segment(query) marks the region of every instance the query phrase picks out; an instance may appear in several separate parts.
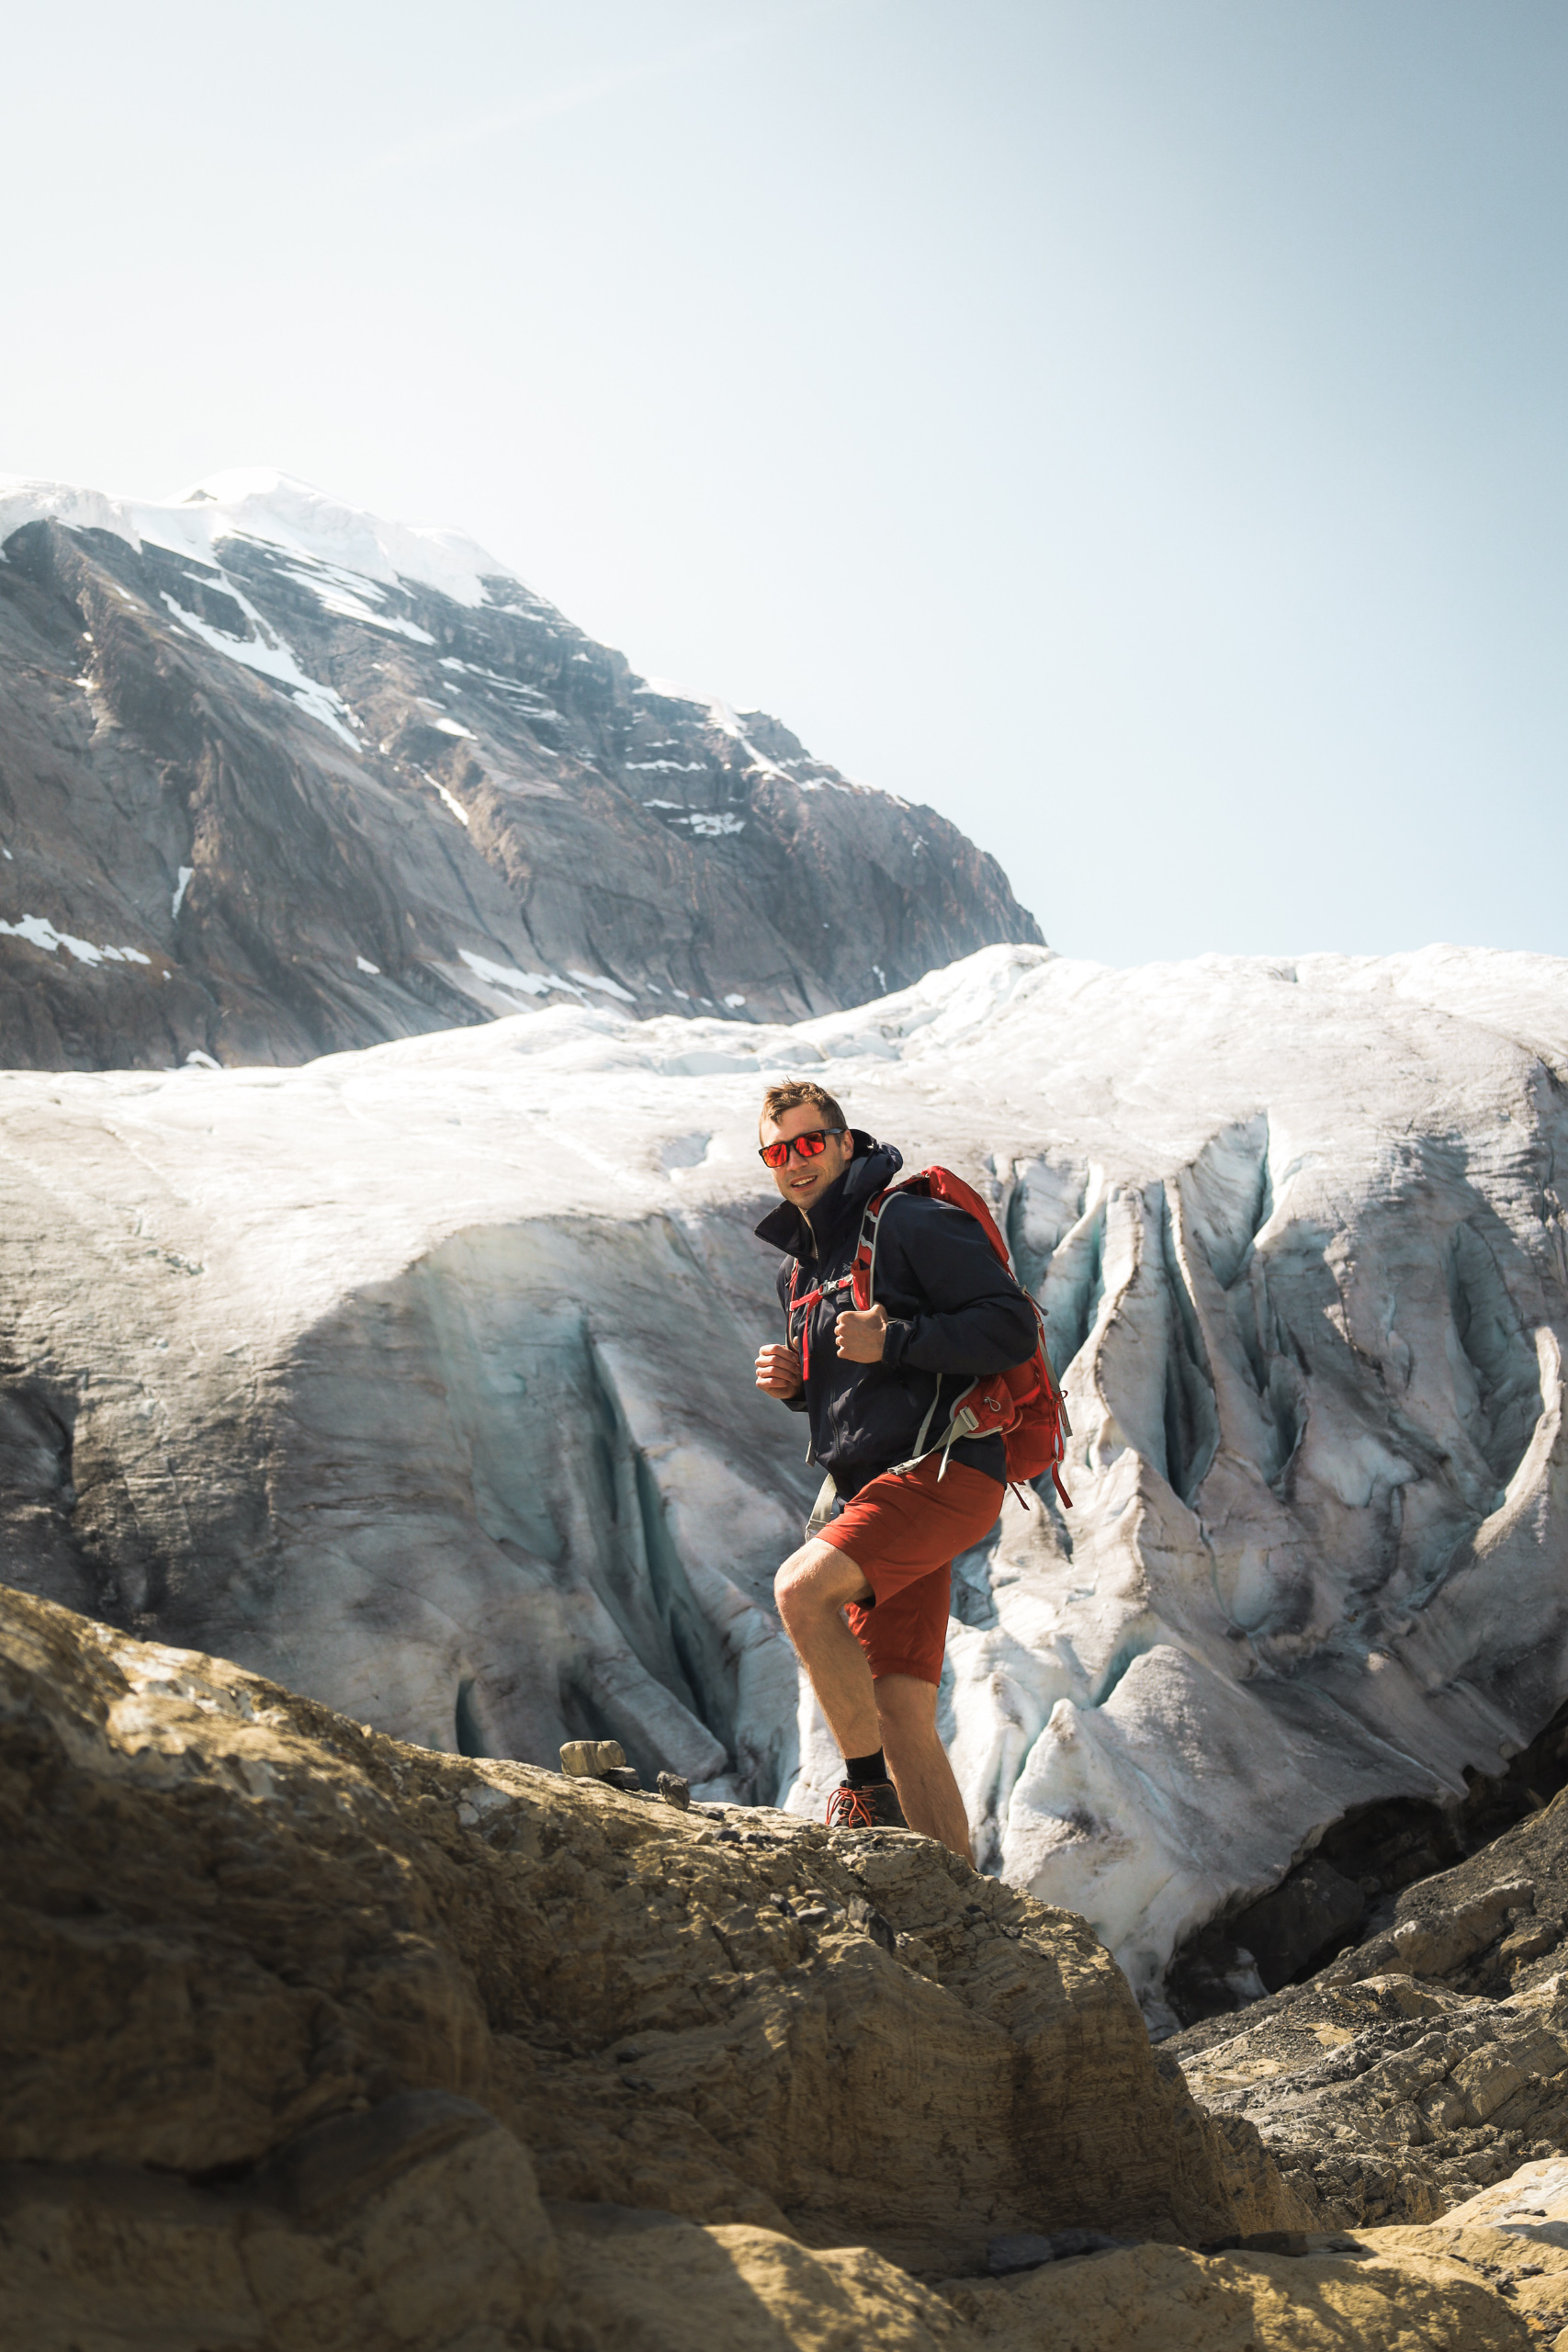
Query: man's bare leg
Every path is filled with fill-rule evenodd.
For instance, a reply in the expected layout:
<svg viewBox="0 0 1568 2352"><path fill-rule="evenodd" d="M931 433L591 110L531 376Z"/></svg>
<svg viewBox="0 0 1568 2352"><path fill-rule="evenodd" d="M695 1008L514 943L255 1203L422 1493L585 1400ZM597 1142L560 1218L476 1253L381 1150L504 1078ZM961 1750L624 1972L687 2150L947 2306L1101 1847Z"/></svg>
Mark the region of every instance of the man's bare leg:
<svg viewBox="0 0 1568 2352"><path fill-rule="evenodd" d="M942 1843L963 1860L974 1862L967 1821L961 1794L936 1727L937 1686L908 1675L888 1675L877 1679L873 1686L880 1727L880 1740L905 1816L911 1827Z"/></svg>
<svg viewBox="0 0 1568 2352"><path fill-rule="evenodd" d="M882 1747L909 1826L940 1841L965 1861L973 1860L964 1804L936 1729L936 1686L897 1674L873 1680L865 1656L841 1614L844 1605L869 1598L870 1589L857 1564L840 1548L812 1539L782 1566L774 1581L779 1611L842 1756L865 1756Z"/></svg>
<svg viewBox="0 0 1568 2352"><path fill-rule="evenodd" d="M786 1630L806 1669L834 1738L844 1757L872 1755L882 1744L875 1689L865 1657L841 1614L844 1604L870 1599L870 1588L861 1569L844 1551L812 1538L779 1568L775 1578L774 1594Z"/></svg>

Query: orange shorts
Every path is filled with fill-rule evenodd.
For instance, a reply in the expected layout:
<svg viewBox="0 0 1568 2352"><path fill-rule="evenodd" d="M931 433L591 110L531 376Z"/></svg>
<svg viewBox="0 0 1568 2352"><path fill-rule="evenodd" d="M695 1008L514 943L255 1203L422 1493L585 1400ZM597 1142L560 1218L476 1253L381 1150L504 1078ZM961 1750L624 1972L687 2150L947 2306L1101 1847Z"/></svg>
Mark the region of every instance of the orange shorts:
<svg viewBox="0 0 1568 2352"><path fill-rule="evenodd" d="M952 1561L985 1538L998 1519L1006 1487L984 1472L951 1459L939 1484L940 1456L930 1456L912 1472L883 1474L872 1480L819 1532L819 1540L848 1554L863 1572L875 1598L871 1605L847 1604L845 1615L875 1678L900 1673L933 1684L940 1682L949 1613Z"/></svg>

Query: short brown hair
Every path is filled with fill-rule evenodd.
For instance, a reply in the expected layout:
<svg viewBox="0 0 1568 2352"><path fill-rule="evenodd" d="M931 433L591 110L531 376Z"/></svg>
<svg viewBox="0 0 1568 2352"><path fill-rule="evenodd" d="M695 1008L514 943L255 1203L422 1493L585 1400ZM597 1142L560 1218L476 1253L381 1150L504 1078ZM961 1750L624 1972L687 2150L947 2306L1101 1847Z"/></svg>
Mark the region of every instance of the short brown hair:
<svg viewBox="0 0 1568 2352"><path fill-rule="evenodd" d="M838 1102L816 1081L789 1080L768 1088L759 1118L759 1131L763 1121L778 1122L784 1114L804 1104L809 1104L822 1113L824 1127L836 1127L848 1133L849 1124Z"/></svg>

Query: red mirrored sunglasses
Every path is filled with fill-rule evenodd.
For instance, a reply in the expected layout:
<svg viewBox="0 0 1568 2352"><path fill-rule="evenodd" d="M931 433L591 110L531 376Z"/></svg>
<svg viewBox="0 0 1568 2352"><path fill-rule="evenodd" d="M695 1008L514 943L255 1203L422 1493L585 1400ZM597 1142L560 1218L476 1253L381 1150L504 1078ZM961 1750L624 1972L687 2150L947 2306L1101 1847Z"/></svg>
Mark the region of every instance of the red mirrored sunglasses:
<svg viewBox="0 0 1568 2352"><path fill-rule="evenodd" d="M766 1166L775 1170L786 1165L793 1151L803 1160L818 1158L824 1152L829 1136L844 1134L843 1128L810 1130L787 1140L776 1140L761 1147L759 1155Z"/></svg>

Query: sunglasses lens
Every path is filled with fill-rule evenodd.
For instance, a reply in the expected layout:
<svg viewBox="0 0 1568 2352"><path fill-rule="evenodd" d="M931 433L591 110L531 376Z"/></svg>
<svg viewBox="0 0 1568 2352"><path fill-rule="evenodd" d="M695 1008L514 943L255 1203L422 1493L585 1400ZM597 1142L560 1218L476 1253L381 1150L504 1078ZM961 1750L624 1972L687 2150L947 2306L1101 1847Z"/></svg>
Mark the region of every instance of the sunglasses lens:
<svg viewBox="0 0 1568 2352"><path fill-rule="evenodd" d="M803 1160L816 1158L824 1154L829 1135L841 1130L814 1130L787 1140L778 1140L760 1148L760 1155L767 1167L777 1170L785 1167L793 1149Z"/></svg>

